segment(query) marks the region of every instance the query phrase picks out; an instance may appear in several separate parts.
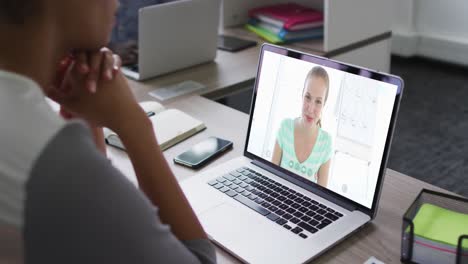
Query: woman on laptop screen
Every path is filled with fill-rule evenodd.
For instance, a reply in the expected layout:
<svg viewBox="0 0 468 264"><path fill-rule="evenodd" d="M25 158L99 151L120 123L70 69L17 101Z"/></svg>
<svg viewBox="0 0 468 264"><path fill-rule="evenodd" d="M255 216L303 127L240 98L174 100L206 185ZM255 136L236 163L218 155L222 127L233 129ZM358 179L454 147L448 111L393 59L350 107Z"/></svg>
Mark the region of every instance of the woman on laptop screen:
<svg viewBox="0 0 468 264"><path fill-rule="evenodd" d="M331 136L321 128L321 121L322 111L328 97L329 89L329 77L325 69L317 65L309 71L306 77L302 93L302 116L294 119L288 118L282 121L277 136L272 158L272 162L299 175L313 182L325 187L327 186L330 163L330 159L332 154L332 143Z"/></svg>

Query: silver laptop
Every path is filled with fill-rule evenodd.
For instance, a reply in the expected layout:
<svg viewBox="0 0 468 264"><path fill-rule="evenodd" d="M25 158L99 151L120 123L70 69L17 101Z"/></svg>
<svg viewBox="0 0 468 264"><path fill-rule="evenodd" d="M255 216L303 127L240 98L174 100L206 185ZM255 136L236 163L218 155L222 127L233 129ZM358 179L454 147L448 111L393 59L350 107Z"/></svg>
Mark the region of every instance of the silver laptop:
<svg viewBox="0 0 468 264"><path fill-rule="evenodd" d="M123 68L124 75L136 80L143 80L199 64L214 60L216 56L218 28L220 11L220 0L183 0L146 7L139 10L138 64Z"/></svg>
<svg viewBox="0 0 468 264"><path fill-rule="evenodd" d="M302 263L312 259L353 233L376 216L391 141L403 88L403 81L398 77L271 45L264 45L261 51L256 82L254 89L244 155L182 182L182 188L207 233L213 241L243 261L250 263ZM314 131L311 138L299 136L303 131Z"/></svg>

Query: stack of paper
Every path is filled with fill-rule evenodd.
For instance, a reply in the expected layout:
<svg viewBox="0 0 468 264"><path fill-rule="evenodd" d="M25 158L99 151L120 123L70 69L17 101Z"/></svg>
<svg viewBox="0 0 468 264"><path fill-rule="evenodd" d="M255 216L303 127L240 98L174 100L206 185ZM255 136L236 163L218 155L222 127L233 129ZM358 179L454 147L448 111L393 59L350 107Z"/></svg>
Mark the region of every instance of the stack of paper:
<svg viewBox="0 0 468 264"><path fill-rule="evenodd" d="M323 37L323 16L322 12L293 3L287 3L261 7L250 10L249 15L251 19L245 27L270 42L274 44L298 41Z"/></svg>
<svg viewBox="0 0 468 264"><path fill-rule="evenodd" d="M458 242L461 235L468 234L468 214L464 214L453 211L437 206L431 204L425 203L420 208L413 220L414 228L414 239L412 260L417 263L455 263L457 251ZM463 257L468 257L468 243L464 243L462 253ZM409 227L405 233L410 232Z"/></svg>

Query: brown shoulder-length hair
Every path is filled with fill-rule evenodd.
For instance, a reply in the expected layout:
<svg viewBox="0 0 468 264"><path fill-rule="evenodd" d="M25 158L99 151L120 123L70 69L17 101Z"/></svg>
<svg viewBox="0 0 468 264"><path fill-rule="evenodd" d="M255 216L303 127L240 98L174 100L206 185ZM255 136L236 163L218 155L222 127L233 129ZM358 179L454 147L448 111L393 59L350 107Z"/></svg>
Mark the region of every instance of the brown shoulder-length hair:
<svg viewBox="0 0 468 264"><path fill-rule="evenodd" d="M325 104L328 98L329 90L329 76L327 72L323 67L319 66L315 66L307 73L302 94L303 95L304 95L305 89L309 80L313 77L320 78L324 80L326 86L326 90L325 94L324 103ZM317 120L317 124L321 127L321 119Z"/></svg>

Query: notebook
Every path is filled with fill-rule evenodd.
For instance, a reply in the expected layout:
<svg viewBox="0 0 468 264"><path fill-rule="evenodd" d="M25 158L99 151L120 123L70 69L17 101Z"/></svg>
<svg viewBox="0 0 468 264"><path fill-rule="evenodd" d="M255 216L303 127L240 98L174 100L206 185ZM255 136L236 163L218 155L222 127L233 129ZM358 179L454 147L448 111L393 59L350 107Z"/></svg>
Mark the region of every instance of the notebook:
<svg viewBox="0 0 468 264"><path fill-rule="evenodd" d="M156 102L153 101L149 102L143 102L139 104L145 111L152 122L154 131L161 150L165 150L176 144L201 131L206 128L205 124L201 121L177 109L168 109ZM109 129L105 128L104 133L105 139L107 144L117 147L121 149L125 149L122 143L116 133Z"/></svg>
<svg viewBox="0 0 468 264"><path fill-rule="evenodd" d="M273 24L279 27L283 27L288 30L295 30L306 29L323 25L323 14L319 11L293 3L287 3L285 4L281 4L262 7L253 9L249 12L249 16L257 18L263 21L268 23Z"/></svg>

